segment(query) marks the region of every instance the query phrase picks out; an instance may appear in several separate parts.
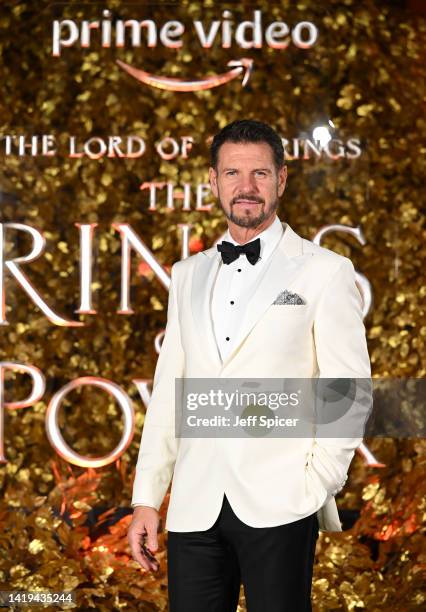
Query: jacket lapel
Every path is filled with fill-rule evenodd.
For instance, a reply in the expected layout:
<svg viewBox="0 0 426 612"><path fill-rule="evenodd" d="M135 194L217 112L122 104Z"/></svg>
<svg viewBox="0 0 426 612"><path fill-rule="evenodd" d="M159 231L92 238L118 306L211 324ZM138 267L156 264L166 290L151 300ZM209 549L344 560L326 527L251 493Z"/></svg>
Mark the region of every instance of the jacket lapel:
<svg viewBox="0 0 426 612"><path fill-rule="evenodd" d="M246 313L232 351L222 363L215 337L210 308L211 297L214 283L221 261L217 251L216 244L222 240L223 236L216 242L214 246L199 254L199 262L195 268L192 289L191 301L194 320L200 334L200 341L216 366L223 369L235 355L254 326L282 290L289 287L299 274L302 268L314 253L308 252L303 253L303 239L293 231L287 223L282 222L284 233L276 249L272 254L266 267L247 306Z"/></svg>
<svg viewBox="0 0 426 612"><path fill-rule="evenodd" d="M216 245L207 251L212 251L208 256L205 256L206 251L201 252L198 258L198 262L195 267L192 285L191 300L192 313L199 336L199 340L200 344L206 352L206 356L219 368L222 366L222 362L214 333L213 323L210 310L210 299L212 294L213 286L220 263L220 259L214 256L217 252Z"/></svg>

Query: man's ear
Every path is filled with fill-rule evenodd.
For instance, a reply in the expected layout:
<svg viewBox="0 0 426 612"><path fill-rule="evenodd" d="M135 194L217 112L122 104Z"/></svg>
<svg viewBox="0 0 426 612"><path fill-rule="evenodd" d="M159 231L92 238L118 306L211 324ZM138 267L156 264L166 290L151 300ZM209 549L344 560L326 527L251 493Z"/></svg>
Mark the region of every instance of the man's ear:
<svg viewBox="0 0 426 612"><path fill-rule="evenodd" d="M285 165L279 170L278 175L278 195L281 196L284 192L286 184L287 176L287 166Z"/></svg>
<svg viewBox="0 0 426 612"><path fill-rule="evenodd" d="M218 197L217 178L217 174L216 170L212 167L210 167L209 170L209 180L211 188L212 191L215 197Z"/></svg>

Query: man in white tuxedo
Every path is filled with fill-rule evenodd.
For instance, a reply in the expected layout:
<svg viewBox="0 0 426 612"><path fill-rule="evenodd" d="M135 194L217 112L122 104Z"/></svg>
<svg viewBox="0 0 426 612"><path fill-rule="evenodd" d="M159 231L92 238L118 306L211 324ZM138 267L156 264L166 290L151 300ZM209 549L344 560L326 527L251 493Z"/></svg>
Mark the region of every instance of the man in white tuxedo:
<svg viewBox="0 0 426 612"><path fill-rule="evenodd" d="M213 247L172 265L167 325L154 376L153 389L144 424L134 482L132 504L135 509L128 536L134 559L148 570L159 567L154 555L157 549L158 511L172 480L166 524L167 531L169 599L171 612L235 612L242 581L249 612L298 612L309 610L314 556L318 531L342 531L334 496L343 488L354 452L363 439L359 433L323 438L315 436L293 437L177 437L175 430L175 379L223 379L224 383L235 378L304 379L370 379L371 373L362 312L362 297L355 281L354 266L350 260L299 236L287 223L275 215L288 178L281 138L269 125L252 119L230 123L213 138L209 175L211 187L227 219L228 230Z"/></svg>

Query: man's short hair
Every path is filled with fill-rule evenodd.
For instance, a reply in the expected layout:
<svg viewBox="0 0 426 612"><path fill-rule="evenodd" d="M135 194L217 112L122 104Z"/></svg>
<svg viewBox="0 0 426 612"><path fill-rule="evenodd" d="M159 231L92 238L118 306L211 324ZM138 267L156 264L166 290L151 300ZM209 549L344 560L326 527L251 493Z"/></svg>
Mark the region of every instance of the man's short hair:
<svg viewBox="0 0 426 612"><path fill-rule="evenodd" d="M277 171L285 165L284 150L281 138L271 126L263 122L249 119L235 121L227 125L214 137L210 147L211 165L217 172L219 152L220 147L226 142L237 143L266 143L272 148L274 163Z"/></svg>

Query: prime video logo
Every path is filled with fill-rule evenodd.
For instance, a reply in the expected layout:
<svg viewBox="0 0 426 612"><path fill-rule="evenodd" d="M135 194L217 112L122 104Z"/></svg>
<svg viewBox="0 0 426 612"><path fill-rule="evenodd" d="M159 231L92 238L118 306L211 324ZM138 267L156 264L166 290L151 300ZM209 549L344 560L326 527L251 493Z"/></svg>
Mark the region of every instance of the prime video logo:
<svg viewBox="0 0 426 612"><path fill-rule="evenodd" d="M155 48L160 44L168 48L177 49L183 46L183 39L186 33L184 23L176 20L170 20L160 25L151 19L138 20L132 19L112 21L111 11L105 9L102 13L104 18L100 20L80 20L66 19L53 21L52 44L52 55L56 57L61 56L63 49L79 45L83 49L90 49L92 45L100 45L105 48L122 48L126 46ZM262 22L262 10L253 10L253 19L236 23L230 10L223 10L222 19L211 21L207 24L199 20L193 20L191 29L202 48L209 49L215 45L219 45L223 48L230 48L234 43L242 49L260 49L265 44L271 48L281 50L287 48L291 43L301 49L310 49L318 39L318 29L311 21L301 21L290 27L285 21L275 21L266 26Z"/></svg>

